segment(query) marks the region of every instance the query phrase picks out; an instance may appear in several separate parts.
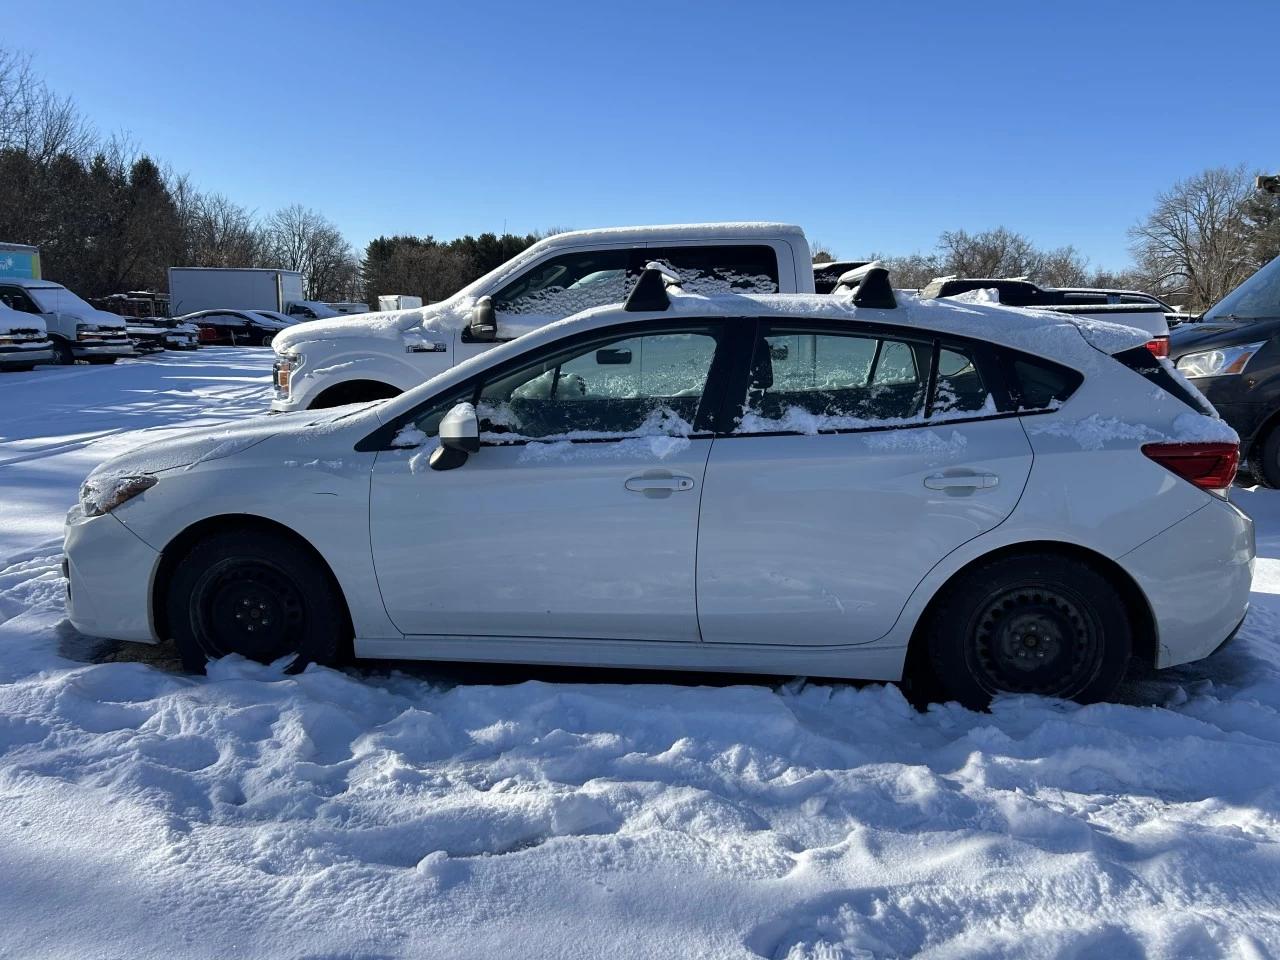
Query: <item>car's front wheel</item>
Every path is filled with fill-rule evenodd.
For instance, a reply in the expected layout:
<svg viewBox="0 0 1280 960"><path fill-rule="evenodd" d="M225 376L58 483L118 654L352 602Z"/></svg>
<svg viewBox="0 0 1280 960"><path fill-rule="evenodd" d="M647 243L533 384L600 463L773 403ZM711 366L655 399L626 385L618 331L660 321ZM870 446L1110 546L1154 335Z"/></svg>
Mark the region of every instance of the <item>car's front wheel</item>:
<svg viewBox="0 0 1280 960"><path fill-rule="evenodd" d="M268 334L262 336L260 342L260 346L270 346L273 340L273 335Z"/></svg>
<svg viewBox="0 0 1280 960"><path fill-rule="evenodd" d="M61 340L52 340L53 355L53 363L59 365L71 365L75 364L75 357L68 343Z"/></svg>
<svg viewBox="0 0 1280 960"><path fill-rule="evenodd" d="M1089 703L1108 699L1123 678L1132 647L1132 627L1123 599L1105 577L1091 566L1070 557L1038 553L1006 556L972 568L948 586L928 625L929 656L937 679L952 699L979 710L998 694L1038 694Z"/></svg>
<svg viewBox="0 0 1280 960"><path fill-rule="evenodd" d="M208 662L234 653L264 663L287 660L290 668L300 669L308 663L333 664L342 658L350 643L349 617L341 593L327 568L314 555L283 537L265 532L239 531L215 535L196 544L178 564L170 580L166 604L167 621L187 670L202 672Z"/></svg>

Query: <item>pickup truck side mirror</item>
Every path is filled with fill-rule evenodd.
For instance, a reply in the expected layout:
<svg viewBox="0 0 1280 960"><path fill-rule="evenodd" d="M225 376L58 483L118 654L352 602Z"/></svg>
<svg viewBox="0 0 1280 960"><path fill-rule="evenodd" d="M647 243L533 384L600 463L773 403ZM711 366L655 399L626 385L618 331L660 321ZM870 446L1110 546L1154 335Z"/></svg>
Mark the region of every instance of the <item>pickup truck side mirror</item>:
<svg viewBox="0 0 1280 960"><path fill-rule="evenodd" d="M483 296L477 300L471 311L468 323L468 331L473 340L490 341L497 339L496 315L491 296Z"/></svg>
<svg viewBox="0 0 1280 960"><path fill-rule="evenodd" d="M428 463L433 470L449 470L462 466L471 454L478 451L480 447L478 417L474 406L470 403L460 403L453 407L440 422L438 439L441 445L431 454Z"/></svg>

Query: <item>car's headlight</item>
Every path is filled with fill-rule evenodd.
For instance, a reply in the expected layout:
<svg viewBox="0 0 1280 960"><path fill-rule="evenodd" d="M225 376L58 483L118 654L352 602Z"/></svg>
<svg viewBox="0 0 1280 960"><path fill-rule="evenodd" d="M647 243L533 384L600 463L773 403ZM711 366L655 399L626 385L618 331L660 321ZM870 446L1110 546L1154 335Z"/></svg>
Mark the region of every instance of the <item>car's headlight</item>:
<svg viewBox="0 0 1280 960"><path fill-rule="evenodd" d="M277 392L287 396L290 391L290 383L292 373L300 363L302 357L295 355L283 355L278 358L273 366L273 382Z"/></svg>
<svg viewBox="0 0 1280 960"><path fill-rule="evenodd" d="M83 483L80 489L80 502L85 515L91 517L102 516L154 486L158 481L156 477L148 475L105 477L96 479L90 478Z"/></svg>
<svg viewBox="0 0 1280 960"><path fill-rule="evenodd" d="M100 329L98 325L89 323L76 323L76 330L77 339L101 339L101 334Z"/></svg>
<svg viewBox="0 0 1280 960"><path fill-rule="evenodd" d="M1241 374L1254 354L1264 346L1266 341L1256 343L1222 348L1196 353L1188 354L1178 359L1176 366L1179 371L1189 378L1198 378Z"/></svg>

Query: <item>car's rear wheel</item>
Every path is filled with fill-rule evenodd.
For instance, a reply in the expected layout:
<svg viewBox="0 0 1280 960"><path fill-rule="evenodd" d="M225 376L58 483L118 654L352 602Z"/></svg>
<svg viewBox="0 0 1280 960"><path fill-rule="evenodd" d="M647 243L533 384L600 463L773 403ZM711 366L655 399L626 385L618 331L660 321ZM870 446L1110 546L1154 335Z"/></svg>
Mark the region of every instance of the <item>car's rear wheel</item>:
<svg viewBox="0 0 1280 960"><path fill-rule="evenodd" d="M265 347L271 345L273 339L273 335L263 335L261 338L260 345Z"/></svg>
<svg viewBox="0 0 1280 960"><path fill-rule="evenodd" d="M935 674L947 694L970 708L983 709L998 694L1038 694L1089 703L1107 699L1123 678L1132 647L1132 627L1123 599L1103 575L1086 563L1064 556L1037 553L1007 556L976 567L948 586L928 625L929 654Z"/></svg>
<svg viewBox="0 0 1280 960"><path fill-rule="evenodd" d="M349 620L343 598L329 571L314 555L277 535L246 531L216 535L198 543L178 564L170 580L166 604L168 624L187 670L202 672L208 662L234 653L264 663L286 660L290 669L300 669L308 663L334 664L342 657L350 642Z"/></svg>

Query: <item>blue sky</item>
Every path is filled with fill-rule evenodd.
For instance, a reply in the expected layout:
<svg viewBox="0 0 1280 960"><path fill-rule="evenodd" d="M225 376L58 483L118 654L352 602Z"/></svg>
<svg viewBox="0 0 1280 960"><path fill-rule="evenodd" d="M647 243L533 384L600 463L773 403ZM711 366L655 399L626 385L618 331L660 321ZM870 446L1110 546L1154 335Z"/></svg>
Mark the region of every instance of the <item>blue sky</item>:
<svg viewBox="0 0 1280 960"><path fill-rule="evenodd" d="M945 229L1009 226L1045 245L1075 244L1096 263L1117 268L1127 262L1126 230L1175 179L1214 165L1280 166L1276 5L1270 0L1087 2L709 3L334 3L321 0L102 3L64 0L14 7L0 42L27 50L54 89L73 96L101 129L127 131L146 151L191 174L197 183L264 212L295 201L325 212L357 246L382 233L430 233L442 238L491 230L737 219L791 220L842 256L926 250Z"/></svg>

